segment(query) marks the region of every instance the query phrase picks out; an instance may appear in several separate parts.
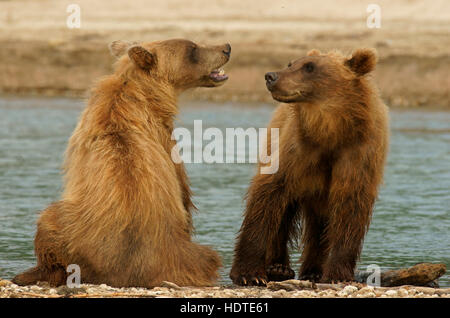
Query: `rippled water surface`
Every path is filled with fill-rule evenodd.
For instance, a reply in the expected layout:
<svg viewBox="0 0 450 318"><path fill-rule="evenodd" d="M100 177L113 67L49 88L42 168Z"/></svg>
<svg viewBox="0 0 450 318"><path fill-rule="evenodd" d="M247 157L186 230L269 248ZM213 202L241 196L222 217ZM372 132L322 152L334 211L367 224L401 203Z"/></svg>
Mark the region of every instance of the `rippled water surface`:
<svg viewBox="0 0 450 318"><path fill-rule="evenodd" d="M384 269L405 267L421 262L444 262L450 270L450 112L391 112L391 142L384 184L381 189L370 229L366 237L359 267L364 269L368 264L378 264ZM38 212L51 202L58 199L62 189L60 169L67 141L75 126L83 105L82 101L66 99L9 99L0 99L0 277L9 278L34 264L33 240ZM221 283L230 284L228 276L231 264L235 235L242 221L243 197L255 169L254 164L186 164L194 193L194 200L200 212L194 215L197 242L212 245L222 255L224 266L221 272ZM249 106L238 104L182 103L178 125L192 130L194 120L203 120L203 128L218 127L224 132L226 127L266 127L273 109L271 105ZM440 281L441 286L450 286L450 275L446 274ZM292 257L294 269L298 269L298 252L293 250Z"/></svg>

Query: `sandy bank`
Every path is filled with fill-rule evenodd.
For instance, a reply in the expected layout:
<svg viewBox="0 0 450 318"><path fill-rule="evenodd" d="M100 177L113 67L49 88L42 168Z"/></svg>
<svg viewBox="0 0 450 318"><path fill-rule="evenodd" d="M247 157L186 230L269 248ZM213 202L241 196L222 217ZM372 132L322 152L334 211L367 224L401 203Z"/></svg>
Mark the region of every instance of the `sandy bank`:
<svg viewBox="0 0 450 318"><path fill-rule="evenodd" d="M219 89L199 89L187 94L188 99L255 102L272 100L264 86L264 73L284 67L291 60L303 55L313 47L324 51L338 49L346 53L357 47L376 47L379 53L379 64L374 75L383 97L389 105L399 108L414 107L449 108L450 66L450 38L448 34L450 27L450 2L437 0L431 4L426 1L380 1L382 24L380 29L367 29L367 3L363 1L339 1L323 0L318 2L253 0L247 1L232 0L225 2L196 0L190 1L188 7L183 0L153 1L151 7L146 1L140 0L127 3L115 0L101 0L97 1L79 0L82 24L80 29L70 29L66 27L68 1L41 1L17 0L0 3L0 93L8 94L86 96L88 89L96 79L111 72L113 61L106 47L111 40L121 39L146 41L182 37L205 43L231 43L233 49L231 61L225 68L230 77L228 83Z"/></svg>

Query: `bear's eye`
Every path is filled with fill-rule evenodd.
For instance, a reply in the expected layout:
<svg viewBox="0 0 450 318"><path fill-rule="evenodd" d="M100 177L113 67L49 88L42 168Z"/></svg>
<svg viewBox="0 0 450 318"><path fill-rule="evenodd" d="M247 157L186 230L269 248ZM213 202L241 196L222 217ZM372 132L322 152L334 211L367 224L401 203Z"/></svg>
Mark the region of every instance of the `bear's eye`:
<svg viewBox="0 0 450 318"><path fill-rule="evenodd" d="M312 73L315 69L315 66L313 62L309 62L305 64L304 64L302 68L308 73Z"/></svg>
<svg viewBox="0 0 450 318"><path fill-rule="evenodd" d="M197 51L197 46L193 46L188 50L189 56L189 58L193 63L197 63L198 62Z"/></svg>
<svg viewBox="0 0 450 318"><path fill-rule="evenodd" d="M292 66L292 62L289 62L287 66L288 68Z"/></svg>

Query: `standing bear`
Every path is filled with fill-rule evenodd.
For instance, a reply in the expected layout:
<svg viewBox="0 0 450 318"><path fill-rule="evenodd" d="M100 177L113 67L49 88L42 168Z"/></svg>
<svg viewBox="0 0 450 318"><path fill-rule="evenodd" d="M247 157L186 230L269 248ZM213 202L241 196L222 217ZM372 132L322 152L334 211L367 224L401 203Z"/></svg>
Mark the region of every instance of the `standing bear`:
<svg viewBox="0 0 450 318"><path fill-rule="evenodd" d="M337 52L322 54L316 50L309 52L307 56L292 62L283 71L266 73L265 77L267 87L274 99L283 103L275 111L269 128L279 128L279 141L268 152L279 158L279 170L273 174L259 174L254 177L248 190L245 217L236 243L234 260L230 276L234 283L241 285L264 285L269 280L281 280L293 278L295 274L290 265L287 244L296 239L300 227L303 248L299 278L325 282L353 280L356 263L361 251L364 237L369 225L378 187L381 182L388 146L388 111L367 75L374 69L377 60L375 52L370 49L358 49L348 58ZM269 135L267 145L272 145Z"/></svg>
<svg viewBox="0 0 450 318"><path fill-rule="evenodd" d="M204 286L213 284L218 276L218 269L221 264L218 254L207 246L202 246L192 241L191 236L193 229L191 217L192 203L188 179L183 165L174 163L171 157L171 151L175 144L171 137L177 112L177 95L187 89L195 87L216 87L227 81L227 75L220 69L230 58L231 48L229 44L214 46L202 46L187 40L176 39L164 41L135 44L118 41L111 43L110 48L113 55L119 58L113 75L105 77L94 88L87 106L69 142L66 154L64 191L60 201L52 204L42 212L38 221L35 239L36 267L16 276L13 280L16 284L22 285L45 281L57 286L66 283L67 276L66 269L69 264L79 264L82 283L105 284L118 287L136 286L143 287L156 287L163 281L170 281L180 285Z"/></svg>

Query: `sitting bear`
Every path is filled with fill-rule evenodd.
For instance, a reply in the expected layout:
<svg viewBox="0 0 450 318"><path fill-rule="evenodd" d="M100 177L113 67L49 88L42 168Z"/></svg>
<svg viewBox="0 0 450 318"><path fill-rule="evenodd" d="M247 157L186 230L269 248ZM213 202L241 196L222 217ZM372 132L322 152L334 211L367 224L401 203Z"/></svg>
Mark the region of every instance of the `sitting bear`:
<svg viewBox="0 0 450 318"><path fill-rule="evenodd" d="M293 278L295 274L289 263L288 244L301 235L303 248L299 278L325 282L353 280L356 263L362 248L363 239L370 223L372 211L382 177L388 146L388 113L368 75L374 69L377 60L375 52L370 49L358 49L348 58L337 52L322 54L316 50L309 52L307 56L291 62L285 70L265 74L266 84L274 99L283 103L275 111L268 128L279 128L279 145L270 152L278 152L279 170L273 174L258 174L254 177L248 190L244 220L237 239L233 264L230 276L234 283L241 285L264 285L269 280L281 280Z"/></svg>
<svg viewBox="0 0 450 318"><path fill-rule="evenodd" d="M36 267L16 276L13 280L16 284L23 285L45 280L54 286L65 284L67 277L66 269L69 264L77 264L80 268L81 283L106 284L117 287L154 287L167 280L180 285L201 286L214 284L221 262L218 254L209 247L192 242L191 193L183 164L175 164L171 157L171 151L176 143L171 137L177 112L177 96L186 89L197 87L214 87L222 85L228 78L220 68L230 59L231 48L229 44L214 46L202 46L187 40L176 39L140 44L117 41L110 45L111 54L119 58L113 75L105 77L94 87L89 101L69 142L66 154L64 191L61 200L50 205L39 217L35 239Z"/></svg>

